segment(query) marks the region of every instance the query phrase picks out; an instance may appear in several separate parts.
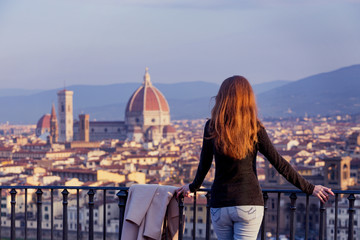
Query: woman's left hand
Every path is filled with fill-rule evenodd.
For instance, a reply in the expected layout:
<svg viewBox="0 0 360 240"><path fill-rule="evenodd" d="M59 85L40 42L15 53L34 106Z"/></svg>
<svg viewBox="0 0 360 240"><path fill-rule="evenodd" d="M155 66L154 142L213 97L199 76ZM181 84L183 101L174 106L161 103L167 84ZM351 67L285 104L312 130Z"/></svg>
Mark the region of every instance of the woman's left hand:
<svg viewBox="0 0 360 240"><path fill-rule="evenodd" d="M315 185L315 187L312 194L313 195L317 197L324 203L329 199L329 195L335 196L334 195L330 188L325 187L321 185Z"/></svg>
<svg viewBox="0 0 360 240"><path fill-rule="evenodd" d="M187 185L184 185L176 190L176 196L177 198L181 195L179 194L183 194L184 197L189 197L190 195L190 193L189 184L185 184Z"/></svg>

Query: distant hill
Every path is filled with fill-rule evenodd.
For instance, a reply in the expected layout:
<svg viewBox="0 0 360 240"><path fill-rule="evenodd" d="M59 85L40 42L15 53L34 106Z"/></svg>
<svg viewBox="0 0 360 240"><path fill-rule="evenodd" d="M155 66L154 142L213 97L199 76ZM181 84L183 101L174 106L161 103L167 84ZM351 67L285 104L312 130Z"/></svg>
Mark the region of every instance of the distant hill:
<svg viewBox="0 0 360 240"><path fill-rule="evenodd" d="M360 65L355 65L330 72L314 75L294 82L284 81L276 81L253 85L259 107L260 116L269 117L302 116L306 113L313 115L351 114L360 112ZM132 94L142 83L129 83L93 86L89 85L73 85L66 88L74 91L74 117L81 113L90 113L90 119L105 120L123 120L126 103ZM214 101L210 99L216 95L219 88L219 84L197 81L199 82L186 82L170 84L153 83L165 96L169 103L172 119L192 119L209 117ZM50 112L52 102L57 103L57 89L43 91L39 90L9 89L0 89L0 123L8 121L12 123L36 123L43 114Z"/></svg>
<svg viewBox="0 0 360 240"><path fill-rule="evenodd" d="M302 116L306 113L313 116L318 115L355 114L360 112L360 65L355 65L328 72L315 75L292 82L285 85L260 94L257 97L260 112L263 117L275 117Z"/></svg>
<svg viewBox="0 0 360 240"><path fill-rule="evenodd" d="M45 90L35 89L25 89L13 88L9 88L7 89L0 89L0 97L9 96L22 96L35 94L41 92Z"/></svg>
<svg viewBox="0 0 360 240"><path fill-rule="evenodd" d="M90 113L90 119L105 120L123 120L125 108L127 102L131 95L142 83L138 83L127 83L107 85L92 86L88 85L76 85L67 87L68 90L74 91L74 115L76 119L79 113ZM173 119L186 118L200 118L205 116L202 109L209 104L210 97L216 95L219 86L216 83L200 82L188 82L169 84L154 84L165 96L169 102L171 114ZM36 123L43 114L50 112L52 101L57 105L57 92L61 89L53 89L29 95L0 96L0 122L4 122L8 121L14 123ZM5 93L7 89L1 89ZM26 90L20 90L20 92L26 92Z"/></svg>
<svg viewBox="0 0 360 240"><path fill-rule="evenodd" d="M264 92L266 92L273 89L283 86L289 83L291 83L291 81L280 80L276 80L278 81L264 82L266 83L256 84L252 86L254 91L256 95L258 95Z"/></svg>

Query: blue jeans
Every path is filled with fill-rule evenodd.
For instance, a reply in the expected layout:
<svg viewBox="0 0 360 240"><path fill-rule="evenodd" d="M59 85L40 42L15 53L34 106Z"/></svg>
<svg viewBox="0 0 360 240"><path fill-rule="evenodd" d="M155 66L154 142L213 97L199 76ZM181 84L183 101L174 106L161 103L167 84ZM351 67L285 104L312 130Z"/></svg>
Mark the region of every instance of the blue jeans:
<svg viewBox="0 0 360 240"><path fill-rule="evenodd" d="M243 205L245 206L237 206L217 208L211 208L211 217L214 230L219 240L256 240L262 222L264 211L264 206Z"/></svg>

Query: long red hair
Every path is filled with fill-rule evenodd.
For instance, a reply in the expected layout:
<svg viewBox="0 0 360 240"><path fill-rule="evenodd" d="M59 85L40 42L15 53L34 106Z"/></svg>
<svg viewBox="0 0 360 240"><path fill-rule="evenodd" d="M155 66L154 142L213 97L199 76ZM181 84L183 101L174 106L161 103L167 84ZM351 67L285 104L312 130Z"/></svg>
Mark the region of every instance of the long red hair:
<svg viewBox="0 0 360 240"><path fill-rule="evenodd" d="M247 79L241 76L234 76L224 80L215 99L215 104L211 112L210 129L209 128L211 137L215 139L215 147L224 154L237 159L243 159L246 155L254 150L254 146L257 141L257 133L260 127L257 115L257 108L254 93L250 84Z"/></svg>

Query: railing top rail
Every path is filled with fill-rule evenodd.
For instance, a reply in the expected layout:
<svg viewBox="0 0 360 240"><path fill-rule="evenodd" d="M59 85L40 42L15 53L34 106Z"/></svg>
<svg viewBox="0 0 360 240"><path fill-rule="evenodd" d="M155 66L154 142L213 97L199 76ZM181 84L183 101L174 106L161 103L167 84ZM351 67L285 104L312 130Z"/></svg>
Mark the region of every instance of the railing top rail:
<svg viewBox="0 0 360 240"><path fill-rule="evenodd" d="M5 186L0 186L0 189L53 189L68 189L91 190L127 190L130 188L128 187L109 187L81 186L55 186L51 185L45 186L26 186L18 185L10 186L12 185L9 185ZM302 190L293 189L262 189L263 192L270 193L291 193L306 194L301 191ZM336 194L360 194L360 190L331 190ZM208 188L202 188L196 191L199 192L209 192L212 190Z"/></svg>
<svg viewBox="0 0 360 240"><path fill-rule="evenodd" d="M100 187L82 186L50 186L52 185L44 186L27 186L15 185L13 186L0 186L0 189L50 189L71 189L88 190L92 189L93 190L127 190L130 188L128 187Z"/></svg>
<svg viewBox="0 0 360 240"><path fill-rule="evenodd" d="M300 190L296 189L262 189L262 192L271 193L292 193L307 194ZM360 190L333 190L332 188L332 191L336 194L360 194ZM207 188L202 188L196 191L199 192L208 192L212 190Z"/></svg>

